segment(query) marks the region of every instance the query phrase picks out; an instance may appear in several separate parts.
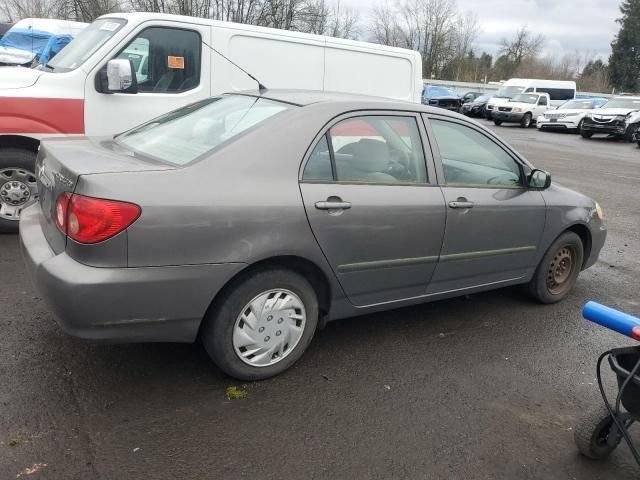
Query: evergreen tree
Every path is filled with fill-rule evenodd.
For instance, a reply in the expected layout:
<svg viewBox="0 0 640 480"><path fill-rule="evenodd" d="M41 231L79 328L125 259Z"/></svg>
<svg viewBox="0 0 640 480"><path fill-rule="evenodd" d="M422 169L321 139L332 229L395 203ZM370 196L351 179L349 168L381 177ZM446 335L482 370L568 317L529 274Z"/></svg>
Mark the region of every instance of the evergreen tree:
<svg viewBox="0 0 640 480"><path fill-rule="evenodd" d="M620 31L612 43L612 53L609 60L609 72L611 84L619 90L629 92L635 92L640 90L640 0L624 0L620 8L623 16L616 21L621 25Z"/></svg>

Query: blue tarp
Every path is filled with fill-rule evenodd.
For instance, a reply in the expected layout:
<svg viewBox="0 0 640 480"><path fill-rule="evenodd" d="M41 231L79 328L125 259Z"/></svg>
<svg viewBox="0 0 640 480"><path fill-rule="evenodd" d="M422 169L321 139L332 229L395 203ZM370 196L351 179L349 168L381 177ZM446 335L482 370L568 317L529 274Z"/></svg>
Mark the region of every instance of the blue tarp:
<svg viewBox="0 0 640 480"><path fill-rule="evenodd" d="M0 47L12 48L32 52L41 63L46 63L65 46L73 39L73 36L68 34L58 35L43 31L28 29L13 29L9 30L0 41Z"/></svg>

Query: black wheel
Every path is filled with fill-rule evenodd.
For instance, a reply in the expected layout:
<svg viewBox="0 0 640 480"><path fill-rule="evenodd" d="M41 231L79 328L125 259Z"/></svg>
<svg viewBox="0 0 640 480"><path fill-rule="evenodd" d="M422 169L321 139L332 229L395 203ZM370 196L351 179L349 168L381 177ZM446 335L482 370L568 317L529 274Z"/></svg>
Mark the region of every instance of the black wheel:
<svg viewBox="0 0 640 480"><path fill-rule="evenodd" d="M493 121L496 126L500 126L503 122L500 120L494 119Z"/></svg>
<svg viewBox="0 0 640 480"><path fill-rule="evenodd" d="M491 120L493 119L492 112L489 110L485 110L485 116L487 120Z"/></svg>
<svg viewBox="0 0 640 480"><path fill-rule="evenodd" d="M622 437L619 434L611 447L607 440L613 425L613 421L605 405L601 405L596 408L589 410L579 419L574 431L574 441L580 453L588 458L596 460L601 460L608 457L621 441Z"/></svg>
<svg viewBox="0 0 640 480"><path fill-rule="evenodd" d="M576 132L580 133L582 130L582 128L584 120L583 118L579 123L576 128Z"/></svg>
<svg viewBox="0 0 640 480"><path fill-rule="evenodd" d="M523 128L528 128L531 126L532 122L532 117L531 113L526 113L523 117L520 122L520 127Z"/></svg>
<svg viewBox="0 0 640 480"><path fill-rule="evenodd" d="M0 233L18 233L18 222L21 210L31 201L37 197L36 179L34 174L35 168L36 152L15 148L2 148L0 152Z"/></svg>
<svg viewBox="0 0 640 480"><path fill-rule="evenodd" d="M318 321L318 302L316 293L310 283L302 276L294 272L279 268L265 268L251 273L234 282L210 310L205 318L201 333L201 340L210 356L219 368L232 377L246 381L262 380L282 373L294 364L302 355L312 340Z"/></svg>
<svg viewBox="0 0 640 480"><path fill-rule="evenodd" d="M548 249L537 268L533 277L528 286L531 295L540 302L546 304L559 302L567 296L575 284L583 263L583 245L579 236L573 232L568 231L560 235Z"/></svg>
<svg viewBox="0 0 640 480"><path fill-rule="evenodd" d="M629 126L626 130L624 135L624 139L629 142L633 142L635 137L635 134L638 129L639 125L638 124L634 124Z"/></svg>
<svg viewBox="0 0 640 480"><path fill-rule="evenodd" d="M588 139L592 137L593 136L593 132L583 130L582 128L580 131L582 138Z"/></svg>

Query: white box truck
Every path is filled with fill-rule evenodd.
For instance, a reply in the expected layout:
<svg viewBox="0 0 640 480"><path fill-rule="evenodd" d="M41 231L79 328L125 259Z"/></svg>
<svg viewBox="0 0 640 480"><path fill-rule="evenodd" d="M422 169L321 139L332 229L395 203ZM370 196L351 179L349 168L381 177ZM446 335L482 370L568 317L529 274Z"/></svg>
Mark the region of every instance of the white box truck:
<svg viewBox="0 0 640 480"><path fill-rule="evenodd" d="M34 171L35 159L40 140L45 137L68 135L111 135L121 132L171 110L220 93L257 88L257 84L229 60L249 72L269 88L312 89L374 95L419 103L422 89L422 62L418 52L349 40L189 17L147 13L111 14L99 18L83 31L50 62L35 69L4 67L0 70L0 231L16 231L21 209L37 195ZM106 72L115 73L116 80L124 59L135 76L127 82L116 86Z"/></svg>

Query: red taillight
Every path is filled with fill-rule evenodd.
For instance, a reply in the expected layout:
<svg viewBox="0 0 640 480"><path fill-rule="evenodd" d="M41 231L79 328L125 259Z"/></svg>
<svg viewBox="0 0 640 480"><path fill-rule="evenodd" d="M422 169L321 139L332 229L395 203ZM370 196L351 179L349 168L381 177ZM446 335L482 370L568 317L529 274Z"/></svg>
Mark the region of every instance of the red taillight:
<svg viewBox="0 0 640 480"><path fill-rule="evenodd" d="M95 243L103 241L116 235L130 226L142 214L139 206L131 203L95 198L76 194L64 193L58 197L56 204L55 218L56 224L60 230L74 240L81 243Z"/></svg>

